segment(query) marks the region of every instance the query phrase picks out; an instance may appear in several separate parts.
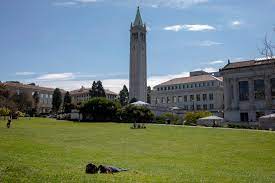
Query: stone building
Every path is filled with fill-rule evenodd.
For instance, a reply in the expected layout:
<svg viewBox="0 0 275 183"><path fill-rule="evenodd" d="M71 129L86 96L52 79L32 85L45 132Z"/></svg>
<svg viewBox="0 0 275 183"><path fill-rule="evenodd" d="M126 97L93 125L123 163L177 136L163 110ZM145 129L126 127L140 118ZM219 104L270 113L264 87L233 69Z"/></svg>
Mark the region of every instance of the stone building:
<svg viewBox="0 0 275 183"><path fill-rule="evenodd" d="M191 72L189 77L176 78L169 81L163 83L154 87L151 94L151 104L154 111L159 110L166 108L167 109L176 107L184 111L196 111L203 110L210 111L217 115L222 116L223 106L223 81L221 77L216 77L209 73L201 71L197 71L195 72Z"/></svg>
<svg viewBox="0 0 275 183"><path fill-rule="evenodd" d="M225 112L225 120L232 122L256 122L261 116L275 112L275 59L260 59L256 60L252 60L239 62L229 63L223 68L220 71L224 79Z"/></svg>
<svg viewBox="0 0 275 183"><path fill-rule="evenodd" d="M42 87L32 84L24 84L17 82L6 82L4 84L12 94L17 94L24 93L28 95L32 99L33 94L36 92L38 92L39 96L38 111L36 112L41 113L50 113L52 109L52 97L54 90L55 89L51 88ZM66 92L63 90L60 91L64 94Z"/></svg>
<svg viewBox="0 0 275 183"><path fill-rule="evenodd" d="M136 16L134 23L131 23L131 27L130 30L131 34L130 39L130 70L129 77L130 75L129 84L129 94L130 100L134 98L138 100L146 102L147 100L147 69L146 36L146 26L143 22L141 17L139 8L138 8Z"/></svg>
<svg viewBox="0 0 275 183"><path fill-rule="evenodd" d="M88 101L91 97L90 96L90 92L91 88L89 88L81 87L80 89L76 90L70 92L70 94L72 98L72 103L76 105L77 104L81 103L82 102ZM106 98L113 101L118 97L118 94L115 93L107 89L105 89Z"/></svg>

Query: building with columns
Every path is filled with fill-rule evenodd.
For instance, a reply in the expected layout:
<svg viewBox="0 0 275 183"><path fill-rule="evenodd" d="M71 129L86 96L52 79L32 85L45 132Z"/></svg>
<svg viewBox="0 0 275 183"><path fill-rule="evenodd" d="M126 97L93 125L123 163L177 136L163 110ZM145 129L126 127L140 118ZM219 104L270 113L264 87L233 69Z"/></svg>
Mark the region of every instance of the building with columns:
<svg viewBox="0 0 275 183"><path fill-rule="evenodd" d="M200 110L210 111L216 115L222 116L223 108L223 79L220 77L216 77L209 73L202 71L196 71L190 73L190 77L186 77L178 78L173 79L158 85L154 87L151 93L151 105L153 110L157 113L161 113L169 111L169 109L176 107L180 109L183 113L189 111L202 111ZM157 112L162 111L164 112Z"/></svg>
<svg viewBox="0 0 275 183"><path fill-rule="evenodd" d="M275 113L275 58L271 59L262 59L245 61L239 62L229 63L223 68L220 71L224 79L224 91L225 107L224 116L226 121L233 122L254 122L258 121L258 118L266 114Z"/></svg>
<svg viewBox="0 0 275 183"><path fill-rule="evenodd" d="M134 23L131 23L130 36L130 70L129 77L130 75L129 84L129 94L130 100L134 98L138 100L146 102L147 100L147 65L146 44L146 32L147 34L146 26L143 22L141 17L139 7L136 14L136 17Z"/></svg>

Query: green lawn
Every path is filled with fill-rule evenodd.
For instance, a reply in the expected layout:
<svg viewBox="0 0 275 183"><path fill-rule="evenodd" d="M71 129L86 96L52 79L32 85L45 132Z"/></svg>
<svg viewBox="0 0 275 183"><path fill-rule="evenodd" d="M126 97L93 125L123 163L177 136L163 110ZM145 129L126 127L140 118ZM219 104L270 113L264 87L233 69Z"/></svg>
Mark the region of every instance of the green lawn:
<svg viewBox="0 0 275 183"><path fill-rule="evenodd" d="M174 127L149 125L146 130L131 130L129 124L100 123L77 123L44 119L26 119L13 122L11 129L7 129L4 121L0 121L0 182L117 182L121 183L128 182L242 182L275 182L275 133L266 131L203 128L191 127ZM85 175L85 167L88 162L111 165L130 169L130 171L111 175Z"/></svg>

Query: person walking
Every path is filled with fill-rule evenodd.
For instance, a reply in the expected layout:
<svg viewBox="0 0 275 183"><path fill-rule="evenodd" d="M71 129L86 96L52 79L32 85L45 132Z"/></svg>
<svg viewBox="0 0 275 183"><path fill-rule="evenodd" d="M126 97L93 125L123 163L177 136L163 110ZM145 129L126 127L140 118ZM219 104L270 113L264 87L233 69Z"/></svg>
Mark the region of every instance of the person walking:
<svg viewBox="0 0 275 183"><path fill-rule="evenodd" d="M7 128L10 128L12 120L12 119L11 115L8 119L7 126Z"/></svg>

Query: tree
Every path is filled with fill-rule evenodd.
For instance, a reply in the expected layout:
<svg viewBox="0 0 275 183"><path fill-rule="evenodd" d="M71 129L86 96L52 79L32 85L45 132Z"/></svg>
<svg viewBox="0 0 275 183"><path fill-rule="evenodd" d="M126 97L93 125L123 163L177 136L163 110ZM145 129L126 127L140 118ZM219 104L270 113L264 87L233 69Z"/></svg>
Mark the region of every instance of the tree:
<svg viewBox="0 0 275 183"><path fill-rule="evenodd" d="M69 92L66 92L65 96L64 97L63 107L64 113L71 113L72 105L72 99Z"/></svg>
<svg viewBox="0 0 275 183"><path fill-rule="evenodd" d="M81 106L80 111L82 113L84 120L88 120L100 122L109 121L115 120L117 117L116 115L118 110L121 108L120 104L101 97L101 98L95 97L97 98L93 98L85 103Z"/></svg>
<svg viewBox="0 0 275 183"><path fill-rule="evenodd" d="M129 122L134 123L134 126L136 126L136 123L150 123L153 121L154 117L154 115L150 109L146 107L142 106L135 106L130 104L130 105L125 106L122 110L120 115L122 116L120 117L123 122Z"/></svg>
<svg viewBox="0 0 275 183"><path fill-rule="evenodd" d="M128 104L129 100L129 92L126 86L124 85L122 90L120 91L119 96L119 100L121 105L124 106Z"/></svg>
<svg viewBox="0 0 275 183"><path fill-rule="evenodd" d="M36 91L35 91L32 97L34 102L34 108L36 114L38 111L38 105L40 100L39 93Z"/></svg>
<svg viewBox="0 0 275 183"><path fill-rule="evenodd" d="M92 90L90 90L90 94L91 98L96 97L106 97L106 94L101 81L97 81L97 82L94 81L92 86Z"/></svg>
<svg viewBox="0 0 275 183"><path fill-rule="evenodd" d="M52 101L52 110L54 113L58 113L59 110L62 103L62 96L61 92L59 88L56 88L54 91Z"/></svg>
<svg viewBox="0 0 275 183"><path fill-rule="evenodd" d="M147 88L147 103L151 104L151 88L149 85Z"/></svg>
<svg viewBox="0 0 275 183"><path fill-rule="evenodd" d="M129 104L139 101L135 98L132 98L129 103L131 103Z"/></svg>
<svg viewBox="0 0 275 183"><path fill-rule="evenodd" d="M32 98L31 94L25 92L21 92L18 94L14 94L11 99L13 100L17 107L17 110L25 113L29 113L32 109L32 103L33 105ZM17 111L12 111L15 112Z"/></svg>
<svg viewBox="0 0 275 183"><path fill-rule="evenodd" d="M264 40L263 41L263 48L262 48L259 50L261 55L268 59L272 58L274 57L275 49L275 43L273 43L268 37L266 33ZM275 33L275 28L273 30Z"/></svg>
<svg viewBox="0 0 275 183"><path fill-rule="evenodd" d="M186 113L184 118L185 120L185 124L188 125L196 124L198 119L200 118L207 117L212 115L212 113L207 111L200 111L196 112L188 112Z"/></svg>
<svg viewBox="0 0 275 183"><path fill-rule="evenodd" d="M4 121L5 119L5 117L10 115L11 111L7 108L4 107L0 108L0 116L4 116Z"/></svg>

